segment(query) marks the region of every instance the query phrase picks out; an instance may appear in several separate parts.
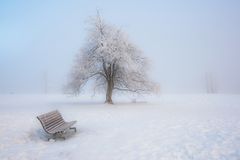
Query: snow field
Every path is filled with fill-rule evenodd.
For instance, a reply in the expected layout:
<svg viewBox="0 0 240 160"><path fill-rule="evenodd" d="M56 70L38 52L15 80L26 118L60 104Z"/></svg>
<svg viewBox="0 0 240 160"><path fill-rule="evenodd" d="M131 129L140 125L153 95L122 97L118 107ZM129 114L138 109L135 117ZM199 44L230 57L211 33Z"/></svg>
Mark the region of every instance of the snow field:
<svg viewBox="0 0 240 160"><path fill-rule="evenodd" d="M143 102L129 103L127 101L113 105L108 105L102 104L99 98L92 99L84 97L72 97L61 95L0 95L0 160L17 160L34 159L39 160L43 159L58 160L80 159L87 160L123 160L196 160L200 160L204 159L213 160L240 160L240 96L236 95L163 95L159 97L147 99L147 103ZM40 124L36 118L37 115L54 109L58 109L62 114L66 121L77 120L77 133L69 132L66 140L46 141L45 135Z"/></svg>

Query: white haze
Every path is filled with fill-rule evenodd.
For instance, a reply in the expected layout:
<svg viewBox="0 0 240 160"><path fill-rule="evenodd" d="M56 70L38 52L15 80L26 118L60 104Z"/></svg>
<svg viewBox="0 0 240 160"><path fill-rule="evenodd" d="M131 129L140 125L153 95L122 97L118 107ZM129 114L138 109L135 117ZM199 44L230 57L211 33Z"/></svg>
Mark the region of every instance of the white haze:
<svg viewBox="0 0 240 160"><path fill-rule="evenodd" d="M0 2L0 93L41 93L46 92L50 93L61 92L64 84L66 84L68 74L73 63L74 56L79 50L83 44L87 33L88 21L89 16L96 16L96 8L100 11L102 15L108 23L118 26L127 33L132 41L143 50L145 56L149 57L152 65L149 73L154 81L159 82L162 93L206 93L206 74L210 74L216 86L216 92L221 93L240 93L240 16L240 2L234 0L226 1L209 1L205 0L201 1L179 1L175 0L171 1L122 1L70 1L72 2L55 1L33 2L13 1Z"/></svg>

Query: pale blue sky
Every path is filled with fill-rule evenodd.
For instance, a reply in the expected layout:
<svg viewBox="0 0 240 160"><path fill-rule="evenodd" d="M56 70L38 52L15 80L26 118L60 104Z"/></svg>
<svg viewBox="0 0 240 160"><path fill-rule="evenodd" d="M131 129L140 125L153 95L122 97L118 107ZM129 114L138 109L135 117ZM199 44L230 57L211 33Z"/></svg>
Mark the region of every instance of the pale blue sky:
<svg viewBox="0 0 240 160"><path fill-rule="evenodd" d="M189 0L185 0L181 1L177 0L161 1L145 0L146 1L133 0L109 1L105 0L67 1L19 1L0 1L0 93L7 93L11 92L18 93L41 93L44 89L44 74L47 73L48 81L48 90L51 92L59 92L66 81L75 55L83 44L86 37L87 21L89 17L96 15L96 9L100 10L102 15L106 21L119 27L127 33L132 41L140 47L151 61L152 65L150 74L153 79L160 84L162 93L201 93L205 92L205 72L211 72L214 76L220 92L233 93L240 93L240 0L204 0L199 1Z"/></svg>

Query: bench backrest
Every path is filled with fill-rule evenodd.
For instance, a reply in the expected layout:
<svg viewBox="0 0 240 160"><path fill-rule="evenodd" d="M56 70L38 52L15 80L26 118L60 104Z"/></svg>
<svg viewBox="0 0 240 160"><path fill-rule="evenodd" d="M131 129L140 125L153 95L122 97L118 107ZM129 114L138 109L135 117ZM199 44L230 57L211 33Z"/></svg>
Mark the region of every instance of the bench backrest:
<svg viewBox="0 0 240 160"><path fill-rule="evenodd" d="M41 123L44 129L47 133L51 133L52 135L52 132L50 131L52 131L58 127L65 123L65 122L62 117L59 111L57 110L55 110L50 112L37 116L38 119Z"/></svg>

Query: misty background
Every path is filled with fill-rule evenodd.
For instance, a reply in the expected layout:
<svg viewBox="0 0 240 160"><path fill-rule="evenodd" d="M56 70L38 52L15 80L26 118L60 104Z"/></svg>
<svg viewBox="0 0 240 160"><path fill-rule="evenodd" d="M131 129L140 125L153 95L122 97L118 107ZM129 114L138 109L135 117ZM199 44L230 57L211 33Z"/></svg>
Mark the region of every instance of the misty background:
<svg viewBox="0 0 240 160"><path fill-rule="evenodd" d="M96 15L97 8L106 22L115 25L120 28L128 34L131 41L141 48L145 56L149 58L151 66L149 73L150 77L159 84L161 93L240 93L240 1L236 0L210 0L194 1L188 0L180 1L176 0L164 1L151 0L147 1L141 1L135 0L129 1L125 0L119 1L96 0L76 1L0 1L0 93L62 93L63 86L67 83L68 75L73 64L74 57L79 51L84 42L87 35L88 21L89 17ZM209 86L213 88L209 90Z"/></svg>

